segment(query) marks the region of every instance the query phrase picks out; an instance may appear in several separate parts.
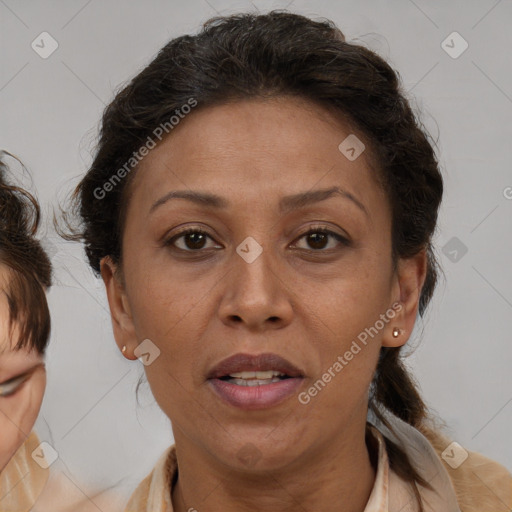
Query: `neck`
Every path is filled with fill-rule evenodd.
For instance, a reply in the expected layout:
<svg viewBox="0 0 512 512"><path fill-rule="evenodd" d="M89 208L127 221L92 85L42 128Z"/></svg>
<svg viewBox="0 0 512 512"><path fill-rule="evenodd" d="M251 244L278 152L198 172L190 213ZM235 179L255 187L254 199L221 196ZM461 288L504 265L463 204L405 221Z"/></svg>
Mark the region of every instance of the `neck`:
<svg viewBox="0 0 512 512"><path fill-rule="evenodd" d="M267 512L290 512L300 510L321 510L325 512L363 512L365 508L375 481L375 470L371 463L365 439L365 421L354 436L344 433L336 440L331 439L300 456L293 464L275 471L263 471L253 474L232 469L212 458L209 453L204 453L187 438L176 433L176 452L179 463L179 475L172 492L173 511L178 512L212 512L220 510L224 512L250 512L263 509Z"/></svg>

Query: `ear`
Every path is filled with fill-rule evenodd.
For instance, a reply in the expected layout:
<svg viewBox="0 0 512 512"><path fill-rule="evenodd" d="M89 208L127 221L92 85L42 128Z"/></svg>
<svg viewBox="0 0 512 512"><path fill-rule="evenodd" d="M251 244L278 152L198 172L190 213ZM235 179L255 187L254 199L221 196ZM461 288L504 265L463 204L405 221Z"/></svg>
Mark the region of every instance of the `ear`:
<svg viewBox="0 0 512 512"><path fill-rule="evenodd" d="M393 305L389 311L395 311L394 317L389 320L384 331L382 341L382 346L389 347L398 347L404 345L408 340L412 332L417 316L422 288L426 278L427 266L427 257L426 250L423 250L414 256L406 259L402 258L398 261L396 273L392 280L394 280L392 293ZM394 336L392 331L398 331L398 335Z"/></svg>
<svg viewBox="0 0 512 512"><path fill-rule="evenodd" d="M118 268L109 256L100 259L100 269L102 278L105 285L110 311L114 335L117 345L127 359L134 360L138 358L134 355L134 351L138 344L129 303L125 291L124 286L117 272Z"/></svg>

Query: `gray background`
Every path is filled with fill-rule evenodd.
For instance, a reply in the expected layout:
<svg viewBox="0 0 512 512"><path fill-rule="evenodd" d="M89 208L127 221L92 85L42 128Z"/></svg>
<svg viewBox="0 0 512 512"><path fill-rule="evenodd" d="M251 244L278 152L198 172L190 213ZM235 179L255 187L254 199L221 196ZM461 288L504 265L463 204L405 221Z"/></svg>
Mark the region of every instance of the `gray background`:
<svg viewBox="0 0 512 512"><path fill-rule="evenodd" d="M90 162L99 118L115 89L139 71L170 38L198 30L201 23L213 15L257 8L264 12L272 8L285 8L314 17L321 16L334 20L348 38L374 49L399 71L408 95L438 145L446 189L436 244L447 281L440 284L429 316L410 344L417 349L408 360L428 403L447 423L453 438L468 449L479 451L512 469L512 371L512 340L509 332L512 325L512 149L512 72L510 62L512 10L511 1L354 1L232 2L208 0L129 2L88 0L40 2L0 0L1 65L0 70L1 147L18 155L29 169L47 216L51 205L63 200ZM145 475L172 440L169 423L155 404L145 383L136 402L135 387L144 370L141 363L124 361L114 342L103 285L87 268L79 245L61 242L49 226L44 240L56 267L56 283L49 295L53 318L53 332L48 358L48 388L37 425L42 437L52 443L77 486L103 488L121 481L128 489ZM45 30L58 42L58 49L44 60L30 45ZM443 49L442 42L455 30L470 46L455 59ZM461 48L461 39L447 40L455 52Z"/></svg>

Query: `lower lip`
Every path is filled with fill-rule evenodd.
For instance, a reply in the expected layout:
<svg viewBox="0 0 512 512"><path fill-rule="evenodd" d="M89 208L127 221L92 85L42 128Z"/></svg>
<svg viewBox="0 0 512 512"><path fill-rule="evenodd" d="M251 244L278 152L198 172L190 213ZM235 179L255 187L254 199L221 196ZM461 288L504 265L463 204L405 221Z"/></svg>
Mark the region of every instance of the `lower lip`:
<svg viewBox="0 0 512 512"><path fill-rule="evenodd" d="M302 377L284 379L277 382L255 386L242 386L218 379L210 379L209 382L218 396L231 405L242 409L249 410L263 409L275 406L296 393L302 382Z"/></svg>

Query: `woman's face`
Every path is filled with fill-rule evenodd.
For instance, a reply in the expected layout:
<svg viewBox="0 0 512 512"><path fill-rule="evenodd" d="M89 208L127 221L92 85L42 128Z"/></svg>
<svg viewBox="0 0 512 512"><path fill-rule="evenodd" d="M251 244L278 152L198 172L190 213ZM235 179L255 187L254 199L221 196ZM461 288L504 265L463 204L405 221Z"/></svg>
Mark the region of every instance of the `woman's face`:
<svg viewBox="0 0 512 512"><path fill-rule="evenodd" d="M242 101L195 111L177 125L170 136L144 158L132 183L123 237L123 285L111 276L114 266L107 258L101 263L110 303L116 340L131 359L142 355L148 380L158 404L172 421L175 437L235 468L247 467L248 461L258 459L259 467L281 467L318 452L319 447L360 436L366 420L367 395L381 346L402 345L412 330L423 269L420 260L400 262L398 274L393 272L391 253L391 215L387 197L379 185L364 151L358 158L349 140L339 147L352 132L322 108L294 98ZM220 362L236 354L255 356L271 353L290 362L300 375L267 356L255 366L242 358L240 365L214 369ZM173 191L219 195L219 205L168 196ZM281 370L289 377L269 384L270 373L229 376L238 370ZM293 196L335 188L340 192L301 199ZM400 337L392 338L393 326L404 330ZM186 228L206 233L182 236ZM262 380L260 387L249 385L254 376Z"/></svg>
<svg viewBox="0 0 512 512"><path fill-rule="evenodd" d="M9 323L9 309L6 291L8 287L9 273L5 266L0 265L0 434L0 471L2 471L17 450L23 443L33 427L41 406L46 383L46 375L42 356L37 351L24 348L18 350L14 349L17 343L19 332L17 326L11 331Z"/></svg>

